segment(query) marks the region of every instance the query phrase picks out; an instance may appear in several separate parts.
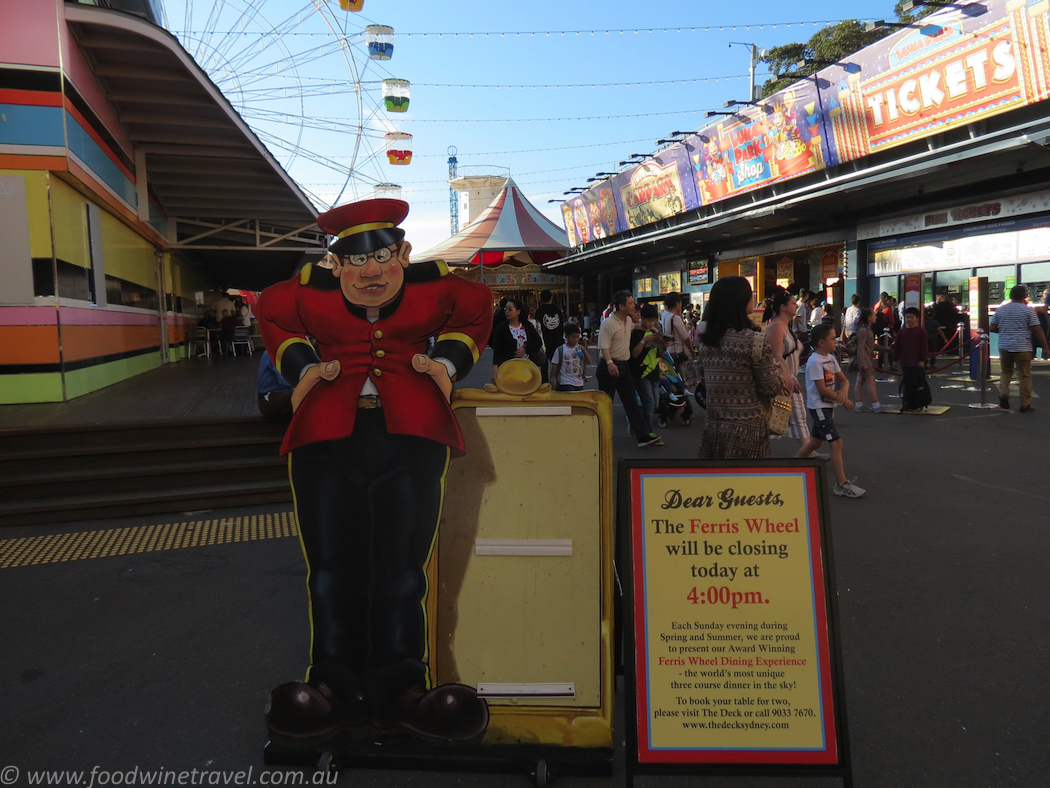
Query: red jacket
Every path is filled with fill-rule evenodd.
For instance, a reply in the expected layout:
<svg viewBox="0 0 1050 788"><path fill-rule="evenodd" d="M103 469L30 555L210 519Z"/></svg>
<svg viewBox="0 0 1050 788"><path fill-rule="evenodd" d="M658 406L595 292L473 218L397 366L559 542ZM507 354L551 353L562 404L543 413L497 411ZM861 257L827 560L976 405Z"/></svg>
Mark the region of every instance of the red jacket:
<svg viewBox="0 0 1050 788"><path fill-rule="evenodd" d="M313 270L264 290L256 307L263 339L280 372L294 385L303 366L319 358L304 340L308 334L317 344L320 364L339 359L342 373L333 381L319 381L296 410L282 445L282 454L309 443L348 437L353 431L359 395L366 379L370 379L378 391L389 432L427 438L450 446L456 456L464 451L462 435L448 403L432 378L411 368L412 356L425 352L428 337L439 337L432 356L453 361L460 379L469 371L483 350L491 325L491 292L487 286L449 276L443 264L417 264L406 269L406 282L397 300L381 310L378 321L370 323L362 309L347 303L331 271L310 266Z"/></svg>

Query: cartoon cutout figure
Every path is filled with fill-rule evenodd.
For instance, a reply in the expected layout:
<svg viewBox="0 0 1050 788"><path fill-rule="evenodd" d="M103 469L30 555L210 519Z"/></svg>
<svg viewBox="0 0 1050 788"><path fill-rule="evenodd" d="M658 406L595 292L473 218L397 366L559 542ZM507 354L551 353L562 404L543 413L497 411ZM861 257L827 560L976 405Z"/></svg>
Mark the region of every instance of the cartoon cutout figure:
<svg viewBox="0 0 1050 788"><path fill-rule="evenodd" d="M784 96L782 102L775 106L771 124L767 131L767 157L770 161L774 176L779 177L802 171L812 165L808 156L808 147L803 139L798 126L795 109L795 97L793 91L787 91Z"/></svg>
<svg viewBox="0 0 1050 788"><path fill-rule="evenodd" d="M718 137L713 135L698 154L694 154L693 159L698 178L698 183L705 204L725 198L734 188L731 162L727 161Z"/></svg>
<svg viewBox="0 0 1050 788"><path fill-rule="evenodd" d="M472 688L457 684L429 687L427 655L426 568L435 539L449 457L464 453L463 439L449 404L453 382L476 364L491 327L491 290L449 275L443 262L409 265L410 246L399 226L409 211L402 200L374 199L341 206L318 217L319 228L337 237L331 246L332 269L306 265L299 276L264 290L256 309L265 343L280 373L292 384L294 413L281 450L288 454L299 528L307 565L312 641L306 680L284 684L273 690L266 716L271 741L309 746L364 725L408 733L429 741L479 740L489 722L488 706ZM429 336L438 339L429 357L424 351Z"/></svg>
<svg viewBox="0 0 1050 788"><path fill-rule="evenodd" d="M582 200L577 200L574 204L574 215L577 235L581 242L585 244L591 241L590 229L588 223L588 214L586 206Z"/></svg>
<svg viewBox="0 0 1050 788"><path fill-rule="evenodd" d="M593 239L597 240L606 236L601 219L601 210L598 202L593 194L588 194L587 207Z"/></svg>
<svg viewBox="0 0 1050 788"><path fill-rule="evenodd" d="M716 183L720 183L729 179L731 170L731 166L726 163L723 151L717 138L710 141L706 146L704 150L708 175L709 179Z"/></svg>
<svg viewBox="0 0 1050 788"><path fill-rule="evenodd" d="M576 246L578 243L573 217L572 205L565 202L562 206L563 219L570 246Z"/></svg>
<svg viewBox="0 0 1050 788"><path fill-rule="evenodd" d="M612 191L606 187L599 190L599 202L601 209L601 218L606 230L606 234L610 236L616 233L616 210Z"/></svg>

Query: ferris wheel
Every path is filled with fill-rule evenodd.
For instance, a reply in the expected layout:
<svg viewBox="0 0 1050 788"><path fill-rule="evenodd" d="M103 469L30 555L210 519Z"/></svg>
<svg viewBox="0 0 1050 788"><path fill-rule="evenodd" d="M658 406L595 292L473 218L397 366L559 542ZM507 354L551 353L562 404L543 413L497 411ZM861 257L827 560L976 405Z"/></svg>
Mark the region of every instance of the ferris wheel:
<svg viewBox="0 0 1050 788"><path fill-rule="evenodd" d="M275 157L318 206L325 209L339 203L372 196L377 184L389 188L391 166L409 164L412 156L411 135L397 130L396 114L408 110L411 83L392 72L394 28L372 23L360 19L361 0L166 0L166 11L170 29ZM369 11L382 12L383 2L375 0Z"/></svg>

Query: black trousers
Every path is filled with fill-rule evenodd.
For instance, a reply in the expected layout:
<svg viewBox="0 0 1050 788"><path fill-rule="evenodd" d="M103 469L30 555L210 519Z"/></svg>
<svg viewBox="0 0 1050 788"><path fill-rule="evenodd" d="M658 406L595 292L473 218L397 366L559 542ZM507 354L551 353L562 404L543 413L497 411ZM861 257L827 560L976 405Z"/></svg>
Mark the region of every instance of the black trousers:
<svg viewBox="0 0 1050 788"><path fill-rule="evenodd" d="M630 368L627 362L615 362L619 372L619 376L614 376L609 373L605 358L600 358L597 368L596 376L599 389L613 398L614 393L618 393L632 430L636 439L640 440L648 434L638 402L634 378Z"/></svg>
<svg viewBox="0 0 1050 788"><path fill-rule="evenodd" d="M382 409L360 409L351 437L302 446L291 453L290 468L302 543L308 566L308 584L312 630L310 679L324 681L344 698L364 697L373 708L381 705L406 687L425 685L427 667L423 661L427 643L426 598L428 591L425 568L436 534L449 455L449 447L423 438L388 433Z"/></svg>

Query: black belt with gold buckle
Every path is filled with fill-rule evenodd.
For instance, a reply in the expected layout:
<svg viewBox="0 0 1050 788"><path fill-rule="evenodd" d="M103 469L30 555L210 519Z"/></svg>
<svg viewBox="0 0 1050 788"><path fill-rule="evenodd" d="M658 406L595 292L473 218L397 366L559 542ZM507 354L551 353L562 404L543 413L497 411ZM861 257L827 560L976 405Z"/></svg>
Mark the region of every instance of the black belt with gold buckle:
<svg viewBox="0 0 1050 788"><path fill-rule="evenodd" d="M358 404L358 409L376 409L382 407L381 401L379 395L365 395L359 397Z"/></svg>

